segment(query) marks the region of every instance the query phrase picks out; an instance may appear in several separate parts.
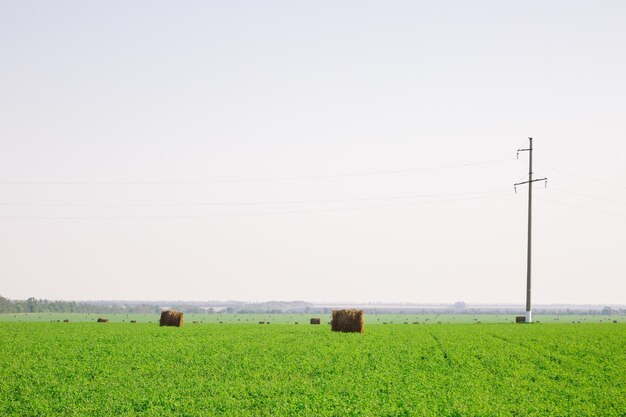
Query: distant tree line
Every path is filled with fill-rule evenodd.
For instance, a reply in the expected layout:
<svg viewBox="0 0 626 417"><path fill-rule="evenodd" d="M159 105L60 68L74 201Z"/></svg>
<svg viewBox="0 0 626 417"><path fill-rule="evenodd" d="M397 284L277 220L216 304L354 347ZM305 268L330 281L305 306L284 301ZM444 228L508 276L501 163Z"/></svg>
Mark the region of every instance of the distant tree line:
<svg viewBox="0 0 626 417"><path fill-rule="evenodd" d="M38 300L32 297L26 300L13 300L0 296L0 314L5 313L86 313L109 314L159 314L163 308L161 306L153 304L114 304L110 305L94 304L84 302L66 301ZM170 307L176 310L192 314L209 313L213 311L205 310L197 306L176 305Z"/></svg>
<svg viewBox="0 0 626 417"><path fill-rule="evenodd" d="M266 301L268 302L248 303L241 305L238 304L230 306L223 310L226 313L251 314L272 314L295 313L308 313L314 310L312 304L302 301Z"/></svg>
<svg viewBox="0 0 626 417"><path fill-rule="evenodd" d="M311 304L301 301L271 301L259 303L224 302L220 308L203 307L201 303L195 302L169 302L165 301L157 302L114 302L96 301L92 302L58 301L30 298L26 300L13 300L0 296L0 314L5 313L85 313L108 314L159 314L165 307L191 314L212 314L216 313L235 314L281 314L285 313L328 314L334 309L330 307L315 307ZM483 308L469 307L463 302L458 302L448 308L436 307L431 308L417 307L392 307L378 308L374 306L363 308L366 314L519 314L523 313L523 308ZM548 309L536 308L533 313L538 314L565 315L572 314L601 315L621 315L626 314L626 308L612 308L607 306L601 309L552 308Z"/></svg>
<svg viewBox="0 0 626 417"><path fill-rule="evenodd" d="M274 314L297 313L301 313L304 311L294 310L270 309L266 309L260 308L256 309L252 308L247 308L241 309L229 307L223 310L224 313L231 314Z"/></svg>

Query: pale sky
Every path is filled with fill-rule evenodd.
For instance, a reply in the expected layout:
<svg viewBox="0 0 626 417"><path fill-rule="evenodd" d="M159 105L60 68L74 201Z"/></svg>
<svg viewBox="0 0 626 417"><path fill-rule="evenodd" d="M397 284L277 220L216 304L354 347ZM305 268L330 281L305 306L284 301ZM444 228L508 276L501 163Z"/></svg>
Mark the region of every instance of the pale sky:
<svg viewBox="0 0 626 417"><path fill-rule="evenodd" d="M0 10L0 295L11 298L88 299L270 300L525 303L526 187L514 194L512 184L526 179L527 159L515 160L516 150L534 137L536 175L549 177L548 188L535 184L533 300L538 303L626 303L626 2L622 1L226 1L105 1L2 1Z"/></svg>

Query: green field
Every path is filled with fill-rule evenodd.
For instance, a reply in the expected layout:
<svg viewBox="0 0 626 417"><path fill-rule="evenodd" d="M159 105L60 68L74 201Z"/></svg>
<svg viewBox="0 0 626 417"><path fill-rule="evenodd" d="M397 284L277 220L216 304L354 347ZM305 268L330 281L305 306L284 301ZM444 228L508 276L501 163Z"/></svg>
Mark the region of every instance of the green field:
<svg viewBox="0 0 626 417"><path fill-rule="evenodd" d="M434 416L626 416L626 323L516 325L512 324L366 325L365 334L331 333L328 326L235 324L199 324L176 328L160 327L154 323L0 322L0 416Z"/></svg>

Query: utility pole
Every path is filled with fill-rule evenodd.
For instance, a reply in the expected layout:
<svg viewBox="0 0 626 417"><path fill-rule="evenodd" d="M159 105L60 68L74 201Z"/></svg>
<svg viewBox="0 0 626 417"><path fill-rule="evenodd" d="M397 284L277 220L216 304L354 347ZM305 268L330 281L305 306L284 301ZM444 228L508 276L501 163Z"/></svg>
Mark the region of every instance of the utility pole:
<svg viewBox="0 0 626 417"><path fill-rule="evenodd" d="M532 225L532 182L545 181L547 185L547 178L533 179L533 139L529 136L529 147L525 149L517 149L517 158L520 152L529 151L529 169L528 180L513 185L516 192L518 185L528 184L528 224L527 247L527 279L526 302L526 309L525 322L532 323L531 295L531 247Z"/></svg>

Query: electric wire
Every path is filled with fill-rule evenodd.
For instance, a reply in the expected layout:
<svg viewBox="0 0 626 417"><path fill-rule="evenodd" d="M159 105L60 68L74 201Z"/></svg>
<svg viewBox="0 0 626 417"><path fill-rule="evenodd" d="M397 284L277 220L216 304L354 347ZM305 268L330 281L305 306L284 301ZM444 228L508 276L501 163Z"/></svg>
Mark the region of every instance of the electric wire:
<svg viewBox="0 0 626 417"><path fill-rule="evenodd" d="M568 175L569 175L589 180L594 181L608 185L614 186L619 188L626 189L626 185L624 185L588 176L575 173L557 168L537 163L538 166Z"/></svg>
<svg viewBox="0 0 626 417"><path fill-rule="evenodd" d="M197 206L235 206L258 205L278 205L301 204L318 204L348 202L376 201L393 200L405 200L427 198L435 198L479 194L494 194L508 192L505 190L492 191L465 192L438 194L430 194L399 196L379 197L373 197L334 199L316 200L293 200L271 201L252 201L230 202L182 202L184 203L160 202L149 203L141 202L116 203L78 202L66 202L56 203L52 202L40 203L12 202L14 203L0 203L0 207L123 207L136 206L141 207L145 206L149 207L170 206L176 207Z"/></svg>
<svg viewBox="0 0 626 417"><path fill-rule="evenodd" d="M626 218L626 215L610 212L599 210L593 209L586 207L571 204L557 201L540 197L535 197L536 199L554 204L566 206L593 212L619 217Z"/></svg>
<svg viewBox="0 0 626 417"><path fill-rule="evenodd" d="M432 201L419 201L415 202L383 205L333 208L326 208L299 210L286 211L235 213L202 214L194 215L165 215L143 216L0 216L0 219L29 220L84 220L137 219L161 219L194 218L227 217L254 216L277 215L305 214L310 213L352 211L391 208L447 203L460 201L477 200L494 198L511 197L511 193L507 192L498 195L494 195L462 198Z"/></svg>
<svg viewBox="0 0 626 417"><path fill-rule="evenodd" d="M214 180L181 180L159 181L49 181L0 181L0 185L68 185L72 186L103 185L172 185L195 184L215 184L238 183L272 182L283 181L296 181L354 177L365 176L390 175L435 170L469 167L495 164L512 161L513 158L476 162L438 166L392 170L321 175L278 177L252 178L241 178Z"/></svg>
<svg viewBox="0 0 626 417"><path fill-rule="evenodd" d="M602 201L626 206L626 202L623 202L605 198L590 195L576 192L569 191L558 188L553 187L551 186L550 188L551 190L559 192L577 196Z"/></svg>

